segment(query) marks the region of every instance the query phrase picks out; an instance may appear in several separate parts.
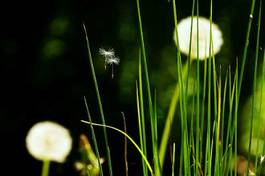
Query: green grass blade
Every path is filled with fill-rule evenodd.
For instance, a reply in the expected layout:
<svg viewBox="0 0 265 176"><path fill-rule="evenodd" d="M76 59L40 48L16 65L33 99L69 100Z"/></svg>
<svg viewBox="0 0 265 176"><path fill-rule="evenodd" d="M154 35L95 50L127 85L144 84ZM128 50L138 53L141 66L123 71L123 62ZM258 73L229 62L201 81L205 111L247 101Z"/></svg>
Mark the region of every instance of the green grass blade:
<svg viewBox="0 0 265 176"><path fill-rule="evenodd" d="M141 106L140 103L139 91L137 81L136 84L136 89L137 105L138 121L139 131L140 143L141 149L143 152L145 156L147 156L146 147L145 129L144 116L144 112L141 113L142 109L140 106ZM143 174L144 176L147 175L147 167L143 158L142 157L142 162Z"/></svg>
<svg viewBox="0 0 265 176"><path fill-rule="evenodd" d="M180 88L179 83L177 83L174 90L173 96L172 96L170 104L169 109L166 120L164 128L162 135L161 140L159 151L160 164L163 169L163 167L164 161L167 148L168 140L170 135L172 124L174 120L174 117L178 101L179 101ZM177 31L177 15L175 3L175 0L172 0L173 12L174 16L175 28ZM186 80L188 72L188 67L189 63L187 61L186 63L183 67L182 72L182 77ZM178 42L178 35L176 35L177 39L177 58L181 58L180 54ZM175 32L178 33L178 31Z"/></svg>
<svg viewBox="0 0 265 176"><path fill-rule="evenodd" d="M144 160L145 161L148 168L152 176L154 175L153 169L152 168L148 160L141 149L140 148L134 140L127 134L121 130L112 126L95 123L92 123L87 121L81 120L81 122L88 124L90 124L94 126L96 126L108 128L118 132L123 135L133 144L140 154L141 156Z"/></svg>
<svg viewBox="0 0 265 176"><path fill-rule="evenodd" d="M254 70L253 79L253 88L252 105L252 114L251 121L250 138L249 144L248 157L248 162L250 159L250 153L252 140L253 120L257 115L254 107L256 102L256 97L257 83L257 67L259 55L260 34L261 16L261 4L260 5L259 9L258 24L256 43L255 58ZM255 166L255 170L257 167L257 161L258 157L256 157ZM248 169L249 167L249 161L248 163ZM260 144L257 144L257 148L259 145ZM257 150L255 151L258 151L258 147ZM260 4L261 2L260 0ZM259 122L258 124L260 124Z"/></svg>
<svg viewBox="0 0 265 176"><path fill-rule="evenodd" d="M264 90L264 86L265 74L265 50L263 53L263 58L262 62L263 60L262 65L263 63L262 68L262 79L261 90L263 90ZM265 144L264 142L263 149L263 155L265 152ZM263 94L263 91L262 91L261 96L261 97L265 96ZM264 140L265 142L265 139L263 139ZM260 118L262 118L261 116Z"/></svg>
<svg viewBox="0 0 265 176"><path fill-rule="evenodd" d="M129 176L128 160L128 148L127 139L125 136L124 143L124 155L125 171L125 176ZM123 112L121 112L123 118L124 132L127 133L127 129L125 116Z"/></svg>
<svg viewBox="0 0 265 176"><path fill-rule="evenodd" d="M220 132L221 120L220 122L221 118L221 100L222 102L221 95L222 82L221 79L221 74L220 74L218 83L217 88L218 96L217 101L218 99L217 106L218 104L217 113L218 111L217 117L218 115L217 119L217 123L215 133L216 134L215 139L215 167L214 171L215 169L214 175L220 175L220 161L219 163L220 155L219 157L220 153Z"/></svg>
<svg viewBox="0 0 265 176"><path fill-rule="evenodd" d="M141 16L139 0L136 0L137 6L137 12L138 16L139 28L141 43L141 47L144 70L145 80L147 90L148 104L149 113L151 126L152 147L152 148L154 160L155 174L158 176L160 175L160 172L161 170L159 162L160 162L158 152L158 147L156 143L155 136L155 130L153 112L152 98L150 86L149 76L148 71L146 54L145 47L144 36L142 27L142 23Z"/></svg>
<svg viewBox="0 0 265 176"><path fill-rule="evenodd" d="M91 67L91 71L93 78L95 88L98 101L99 108L101 117L102 124L105 125L105 119L102 105L101 100L101 99L97 82L97 80L96 76L93 62L91 53L90 48L88 37L85 25L83 24L87 46L88 53L89 57L90 67ZM114 175L113 174L112 168L111 155L108 140L107 133L105 128L103 128L104 136L105 146L106 144L107 157L109 172L110 176Z"/></svg>
<svg viewBox="0 0 265 176"><path fill-rule="evenodd" d="M223 96L222 109L221 107L222 111L221 124L221 149L220 149L222 154L222 158L224 157L225 153L224 149L227 149L225 148L224 147L224 135L225 135L224 131L225 121L225 114L226 106L225 108L226 103L227 87L228 74L227 73L229 72L226 72L225 80L224 85L223 92ZM220 162L220 167L222 171L221 173L224 175L226 169L226 165L223 161L223 158Z"/></svg>
<svg viewBox="0 0 265 176"><path fill-rule="evenodd" d="M100 156L99 152L98 145L96 137L93 126L91 125L90 124L90 128L92 136L93 143L95 148L96 156L98 160L98 164L100 171L100 175L103 176L104 174L103 175L103 171L100 161ZM85 96L84 99L86 110L88 117L90 123L92 123L92 119L90 113L87 102Z"/></svg>
<svg viewBox="0 0 265 176"><path fill-rule="evenodd" d="M235 98L236 102L235 100L234 116L234 130L235 128L234 132L235 140L234 144L235 144L234 148L235 158L237 159L237 151L238 145L237 147L238 142L238 138L237 140L238 134L238 127L237 129L238 121L238 113L239 99L238 94L239 96L238 79L238 62L237 60L237 64L236 68L237 68L235 76ZM235 168L234 171L235 171L234 174L236 176L237 174L237 168ZM237 161L236 159L234 165L236 166L237 165Z"/></svg>
<svg viewBox="0 0 265 176"><path fill-rule="evenodd" d="M244 74L245 64L247 56L247 54L249 43L250 34L252 25L254 9L255 9L255 4L256 0L252 0L250 11L249 19L248 24L246 35L246 37L244 49L242 58L242 62L239 78L239 90L238 94L239 92L238 98L240 98L241 88L242 83Z"/></svg>
<svg viewBox="0 0 265 176"><path fill-rule="evenodd" d="M176 153L175 152L176 148L175 143L173 143L173 147L172 158L172 176L176 175L175 174L175 161Z"/></svg>
<svg viewBox="0 0 265 176"><path fill-rule="evenodd" d="M196 79L197 83L196 98L196 121L195 119L196 127L196 136L195 153L196 160L195 167L195 175L199 174L200 152L201 154L200 147L200 138L201 140L200 133L200 111L201 107L200 100L200 75L199 58L198 60L199 53L199 49L197 49L197 53L196 68ZM196 6L197 18L197 33L199 34L199 25L198 21L199 13L199 0L197 0ZM199 48L199 42L197 42L197 48ZM199 41L199 36L198 34L197 37L197 41Z"/></svg>

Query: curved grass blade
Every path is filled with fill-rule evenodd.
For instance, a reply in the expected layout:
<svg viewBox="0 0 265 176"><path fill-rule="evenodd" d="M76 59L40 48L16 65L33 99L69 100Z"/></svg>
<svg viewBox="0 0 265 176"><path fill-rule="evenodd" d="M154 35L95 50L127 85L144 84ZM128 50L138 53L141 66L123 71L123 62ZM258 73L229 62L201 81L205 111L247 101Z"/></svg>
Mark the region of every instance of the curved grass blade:
<svg viewBox="0 0 265 176"><path fill-rule="evenodd" d="M83 120L80 121L87 124L90 124L94 126L96 126L108 128L116 131L125 136L136 148L137 149L144 160L152 176L154 175L153 169L152 168L149 162L143 152L133 139L127 134L121 130L112 126L95 123L93 123Z"/></svg>

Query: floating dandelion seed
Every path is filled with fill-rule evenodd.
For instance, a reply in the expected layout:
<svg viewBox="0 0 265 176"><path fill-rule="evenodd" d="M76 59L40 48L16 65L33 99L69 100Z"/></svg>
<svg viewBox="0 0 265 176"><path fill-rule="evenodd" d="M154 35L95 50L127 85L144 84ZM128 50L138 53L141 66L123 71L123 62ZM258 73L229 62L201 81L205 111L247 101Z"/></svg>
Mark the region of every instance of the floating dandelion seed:
<svg viewBox="0 0 265 176"><path fill-rule="evenodd" d="M100 55L104 56L106 58L111 58L115 56L114 49L104 50L106 49L100 48L99 51Z"/></svg>
<svg viewBox="0 0 265 176"><path fill-rule="evenodd" d="M99 50L99 54L103 56L105 60L105 70L107 66L107 65L111 65L112 69L112 79L114 76L114 64L118 65L120 61L121 60L117 57L115 55L114 49L104 50L106 49L100 48Z"/></svg>
<svg viewBox="0 0 265 176"><path fill-rule="evenodd" d="M216 24L212 23L212 48L213 52L209 53L210 43L210 31L211 33L210 26L211 24L209 20L203 17L188 17L186 18L181 20L177 27L178 35L178 39L179 47L180 51L186 55L189 55L190 46L190 42L191 40L191 44L190 59L194 59L198 57L198 59L203 60L210 57L210 55L214 55L218 53L221 49L222 43L223 45L222 33L218 26ZM177 40L176 31L175 29L174 36L174 40L177 44ZM192 24L192 35L191 32L191 22ZM197 49L197 46L199 46L199 49ZM198 23L198 29L197 26L197 21Z"/></svg>
<svg viewBox="0 0 265 176"><path fill-rule="evenodd" d="M61 163L64 162L70 151L72 147L72 139L68 130L62 126L54 122L48 121L43 121L45 122L40 122L34 125L29 131L26 138L26 146L30 154L36 159L44 161L53 161Z"/></svg>
<svg viewBox="0 0 265 176"><path fill-rule="evenodd" d="M264 155L260 157L260 163L264 163L263 162L265 158L265 155Z"/></svg>
<svg viewBox="0 0 265 176"><path fill-rule="evenodd" d="M107 58L105 62L106 62L107 66L108 64L111 65L115 64L118 65L120 61L120 59L118 57L110 57L112 58Z"/></svg>
<svg viewBox="0 0 265 176"><path fill-rule="evenodd" d="M249 174L247 175L251 176L255 176L255 173L253 171L249 170Z"/></svg>

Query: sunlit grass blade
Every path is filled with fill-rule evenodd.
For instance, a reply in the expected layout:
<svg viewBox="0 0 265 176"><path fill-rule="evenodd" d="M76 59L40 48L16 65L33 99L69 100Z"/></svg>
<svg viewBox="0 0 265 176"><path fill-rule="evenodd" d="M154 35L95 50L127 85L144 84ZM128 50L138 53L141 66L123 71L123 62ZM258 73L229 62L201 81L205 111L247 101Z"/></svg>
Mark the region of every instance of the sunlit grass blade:
<svg viewBox="0 0 265 176"><path fill-rule="evenodd" d="M101 101L101 99L98 86L96 75L95 71L92 57L90 49L90 46L86 29L85 24L83 24L87 46L88 53L90 66L93 79L96 92L98 102L100 113L102 124L105 125L105 120L104 113ZM106 129L104 128L103 127L104 136L105 146L106 144L107 157L109 172L110 176L114 175L113 174L112 168L111 155L109 145Z"/></svg>
<svg viewBox="0 0 265 176"><path fill-rule="evenodd" d="M112 126L95 123L93 123L83 120L81 120L81 122L91 125L96 126L108 128L118 132L123 135L133 144L140 154L141 156L144 160L145 161L148 168L152 176L154 176L154 173L152 168L147 158L144 154L143 152L134 140L127 134L121 130Z"/></svg>
<svg viewBox="0 0 265 176"><path fill-rule="evenodd" d="M248 156L248 161L251 161L250 160L250 152L252 147L251 142L252 144L253 127L253 123L254 117L256 120L258 116L259 118L259 114L256 114L259 112L256 112L255 104L257 103L256 99L257 83L257 72L259 53L260 38L260 34L261 16L261 2L263 1L260 1L259 13L258 20L258 24L256 40L255 58L254 70L253 77L253 88L252 105L252 112L251 123L249 143ZM255 164L255 171L257 168L257 161L258 157L256 157ZM258 149L259 144L259 140L258 139L256 151L260 151ZM249 162L248 163L248 169L249 167ZM262 97L261 100L262 102ZM260 124L259 122L258 124ZM263 80L262 81L263 83Z"/></svg>
<svg viewBox="0 0 265 176"><path fill-rule="evenodd" d="M178 55L177 57L177 70L179 89L179 94L180 104L179 102L180 107L180 111L181 131L181 155L183 155L183 159L180 163L180 165L183 160L184 174L185 175L190 175L190 149L189 140L187 120L187 99L186 95L187 88L185 83L186 81L186 77L183 76L183 68L181 59ZM188 62L185 63L184 68L188 65Z"/></svg>
<svg viewBox="0 0 265 176"><path fill-rule="evenodd" d="M147 156L146 143L145 121L143 105L142 87L141 79L139 79L139 89L136 81L136 89L137 107L138 121L139 131L140 143L141 149L143 152L145 156ZM147 167L142 157L142 161L143 175L147 175ZM139 90L140 88L140 92L139 94Z"/></svg>
<svg viewBox="0 0 265 176"><path fill-rule="evenodd" d="M200 108L201 110L203 106L204 105L200 104L200 73L199 56L199 50L197 49L197 53L196 68L196 80L197 84L196 97L196 117L195 121L196 125L196 130L195 134L196 138L195 149L195 171L194 175L200 174L199 173L199 163L202 161L200 160L201 150L200 143L202 143L201 139L202 135L201 131L203 130L201 129L200 128L200 122L204 117L205 116L200 116ZM196 7L197 26L197 33L199 34L199 25L198 21L199 17L199 0L197 0ZM199 36L198 34L197 36L197 47L198 49L199 47ZM193 2L194 4L194 1Z"/></svg>
<svg viewBox="0 0 265 176"><path fill-rule="evenodd" d="M207 98L208 98L207 103L207 116L206 133L206 138L205 155L205 164L204 171L206 175L210 174L209 171L211 167L211 148L210 144L211 136L211 88L212 84L211 77L212 73L211 69L212 65L212 61L209 59L207 60L208 64L208 71L208 88L207 93L208 91ZM210 52L211 54L211 49Z"/></svg>
<svg viewBox="0 0 265 176"><path fill-rule="evenodd" d="M174 176L175 174L175 163L176 151L175 153L176 148L175 143L173 143L172 150L172 174L170 175Z"/></svg>
<svg viewBox="0 0 265 176"><path fill-rule="evenodd" d="M262 79L261 90L265 90L264 89L264 85L265 75L265 49L263 52L263 56L262 65L263 63L262 68L262 78L261 76ZM265 154L265 142L264 142L263 148L262 152L263 150L263 154ZM262 98L264 96L263 91L262 91L261 96ZM264 138L263 140L265 141L265 137ZM261 116L260 118L262 118Z"/></svg>
<svg viewBox="0 0 265 176"><path fill-rule="evenodd" d="M220 147L221 143L220 138L220 134L221 118L221 100L222 102L221 93L222 85L221 76L219 76L217 88L218 95L217 100L218 100L217 105L218 105L217 112L218 112L217 117L217 121L215 133L216 134L215 137L215 164L214 175L220 175L221 172L220 167L220 160L219 162L220 156Z"/></svg>
<svg viewBox="0 0 265 176"><path fill-rule="evenodd" d="M137 10L139 26L141 49L143 64L144 68L144 72L146 87L147 91L148 105L149 115L150 119L151 129L152 145L153 157L155 173L158 176L160 175L161 170L159 162L160 162L158 152L158 147L156 143L155 136L154 118L154 114L153 108L151 91L150 86L149 76L147 62L145 47L144 36L142 26L141 13L140 9L140 5L139 0L136 0L137 6Z"/></svg>
<svg viewBox="0 0 265 176"><path fill-rule="evenodd" d="M234 145L235 143L234 148L234 152L235 158L237 159L238 153L237 154L238 148L237 150L238 146L238 127L237 129L238 125L238 112L239 100L238 95L239 97L238 79L238 59L237 62L236 66L235 81L235 98L236 102L235 100L234 116L234 134L235 138ZM234 175L237 175L237 168L235 167L234 171ZM237 166L237 160L236 160L235 161L234 165Z"/></svg>
<svg viewBox="0 0 265 176"><path fill-rule="evenodd" d="M178 101L179 101L179 97L180 91L179 82L178 82L175 87L173 95L171 99L167 116L164 128L161 139L160 147L159 148L159 152L160 164L162 168L163 168L165 156L167 148L169 138L171 130L172 124L174 120L175 113ZM176 9L175 0L172 0L173 12L174 16L174 20L176 32L176 34L178 34L177 27L177 14ZM188 68L189 64L187 61L185 65L184 65L182 70L183 70L181 74L183 78L186 78L188 73ZM176 35L177 39L176 38L177 44L177 60L181 57L179 49L178 40L178 35Z"/></svg>
<svg viewBox="0 0 265 176"><path fill-rule="evenodd" d="M221 140L220 151L222 154L222 158L220 158L220 165L221 173L223 176L226 170L226 166L224 162L223 164L223 158L224 158L226 153L225 153L226 148L224 148L225 142L224 144L224 139L225 131L224 133L225 122L226 102L227 88L228 72L226 72L225 81L224 80L223 96L222 106L221 111L222 109L221 115L222 113L221 118Z"/></svg>

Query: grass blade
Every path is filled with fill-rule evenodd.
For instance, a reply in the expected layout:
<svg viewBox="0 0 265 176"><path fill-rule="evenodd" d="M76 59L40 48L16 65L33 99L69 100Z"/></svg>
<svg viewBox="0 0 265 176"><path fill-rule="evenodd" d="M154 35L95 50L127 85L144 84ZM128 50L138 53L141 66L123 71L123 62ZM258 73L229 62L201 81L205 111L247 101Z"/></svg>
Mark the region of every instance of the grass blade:
<svg viewBox="0 0 265 176"><path fill-rule="evenodd" d="M95 126L103 127L111 129L118 132L126 137L136 148L146 163L147 166L152 176L154 175L153 169L152 168L148 160L141 149L140 148L132 138L127 134L121 130L112 126L95 123L92 123L87 121L81 120L81 122Z"/></svg>
<svg viewBox="0 0 265 176"><path fill-rule="evenodd" d="M95 88L98 101L99 108L101 117L102 124L105 125L105 119L102 105L100 95L95 72L94 66L90 49L90 46L86 29L85 25L83 24L87 46L88 53L89 57L90 67L91 67L91 71L93 78ZM113 174L112 168L111 155L109 147L108 139L106 130L107 129L103 128L104 135L104 139L107 153L107 157L109 172L110 176L114 175Z"/></svg>
<svg viewBox="0 0 265 176"><path fill-rule="evenodd" d="M104 174L103 175L103 171L100 161L100 156L99 152L98 145L96 137L93 126L91 124L90 126L92 137L93 143L95 147L95 150L98 161L98 165L100 169L100 175L103 176ZM86 110L90 124L92 121L92 120L88 106L85 96L84 99Z"/></svg>

